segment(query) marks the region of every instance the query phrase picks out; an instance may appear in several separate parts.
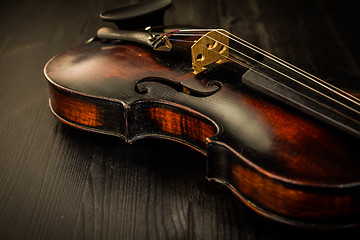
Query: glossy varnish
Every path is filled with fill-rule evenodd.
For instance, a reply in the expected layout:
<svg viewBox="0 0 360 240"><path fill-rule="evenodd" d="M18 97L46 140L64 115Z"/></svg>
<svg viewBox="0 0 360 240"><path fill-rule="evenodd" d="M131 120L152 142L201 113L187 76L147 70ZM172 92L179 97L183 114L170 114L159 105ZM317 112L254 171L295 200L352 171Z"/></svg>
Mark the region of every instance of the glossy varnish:
<svg viewBox="0 0 360 240"><path fill-rule="evenodd" d="M62 121L76 127L103 133L120 136L130 142L143 137L154 137L171 139L184 143L197 149L208 156L208 178L224 184L228 187L251 208L265 216L284 222L296 225L318 227L348 226L357 223L360 208L359 193L360 167L357 150L358 140L294 109L241 85L241 75L234 78L232 71L237 66L226 64L213 71L222 71L220 77L210 71L195 76L186 62L161 53L154 53L149 49L136 44L104 42L96 40L64 52L52 59L44 70L50 84L50 102L55 115ZM221 83L221 89L215 93L208 96L197 96L179 91L174 85L180 84L196 91L209 91L215 88L207 84L215 80Z"/></svg>
<svg viewBox="0 0 360 240"><path fill-rule="evenodd" d="M57 53L82 43L94 35L99 26L104 26L98 15L102 11L130 2L123 0L33 1L1 1L0 13L2 34L0 40L0 239L215 239L255 239L259 240L318 239L359 239L360 227L335 231L316 231L292 227L274 222L253 213L222 185L211 184L204 181L206 157L181 144L154 139L144 139L128 145L120 138L81 131L59 123L49 110L49 97L48 84L42 72L45 63ZM173 4L165 16L165 24L198 24L202 26L223 28L324 79L353 93L359 93L359 37L357 33L359 18L357 3L340 4L335 1L276 1L257 0L237 1L173 0ZM258 106L268 108L269 104ZM275 123L277 116L271 116ZM331 141L317 141L325 144ZM78 102L80 95L75 95Z"/></svg>

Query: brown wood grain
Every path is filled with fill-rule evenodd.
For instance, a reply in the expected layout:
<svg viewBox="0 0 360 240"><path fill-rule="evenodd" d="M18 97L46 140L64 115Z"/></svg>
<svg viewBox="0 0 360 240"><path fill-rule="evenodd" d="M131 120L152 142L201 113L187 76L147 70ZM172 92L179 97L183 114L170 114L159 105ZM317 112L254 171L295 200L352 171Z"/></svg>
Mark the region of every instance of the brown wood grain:
<svg viewBox="0 0 360 240"><path fill-rule="evenodd" d="M212 81L204 75L201 81L191 78L191 73L182 74L190 68L166 67L155 60L166 56L152 54L143 48L132 44L104 43L94 41L66 51L50 60L44 69L49 82L51 108L55 115L65 124L97 132L120 136L130 142L146 137L157 137L180 141L205 153L209 159L209 165L214 165L212 179L222 182L242 196L241 200L263 214L269 216L281 216L283 220L293 224L305 220L302 225L320 226L320 220L332 225L341 224L352 225L358 222L357 216L360 211L358 189L360 170L357 148L359 141L325 124L280 103L260 95L248 88L238 90L224 86L216 93L206 97L198 97L182 93L182 86L177 91L173 78L177 81L186 82L189 87L201 85L197 82ZM255 136L264 132L254 132L254 121L258 129L266 128L271 136L271 144L266 152L260 155L257 149L252 148L251 143L241 138L246 132L237 126L244 124L252 130L247 137ZM244 123L240 121L247 112L238 107L243 106L253 110L256 117ZM222 79L226 79L227 86L237 86L238 80L222 70ZM255 139L260 142L268 135L261 135ZM216 145L227 146L221 150ZM221 110L227 107L227 113ZM131 54L137 53L134 58ZM124 129L121 133L118 128Z"/></svg>
<svg viewBox="0 0 360 240"><path fill-rule="evenodd" d="M0 20L2 32L0 41L0 239L296 239L313 238L358 239L359 228L327 232L298 229L271 222L252 213L227 191L204 182L205 158L200 154L178 144L155 140L144 140L127 146L121 139L90 134L63 126L51 114L48 107L48 89L42 70L47 60L62 50L80 44L92 36L101 23L98 17L98 12L122 3L118 1L1 1ZM183 23L225 28L251 42L305 69L346 89L359 91L359 40L354 30L360 21L354 4L335 4L324 1L178 1L174 1L173 7L166 13L165 20L168 24Z"/></svg>

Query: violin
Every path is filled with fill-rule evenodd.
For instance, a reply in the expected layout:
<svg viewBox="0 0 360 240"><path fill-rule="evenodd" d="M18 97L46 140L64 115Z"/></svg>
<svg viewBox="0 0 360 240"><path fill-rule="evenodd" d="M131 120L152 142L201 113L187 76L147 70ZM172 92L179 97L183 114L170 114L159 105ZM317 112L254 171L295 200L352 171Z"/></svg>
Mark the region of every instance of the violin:
<svg viewBox="0 0 360 240"><path fill-rule="evenodd" d="M207 179L222 184L247 206L261 215L280 222L297 226L315 228L341 228L360 224L360 160L358 151L360 144L360 99L306 72L222 29L167 27L163 25L163 14L172 2L168 0L155 1L130 5L103 12L100 16L103 20L114 22L118 28L103 27L99 29L95 37L80 45L65 51L50 59L43 70L49 84L49 103L52 113L64 124L88 131L120 137L129 143L145 137L162 138L182 143L206 155L207 159Z"/></svg>

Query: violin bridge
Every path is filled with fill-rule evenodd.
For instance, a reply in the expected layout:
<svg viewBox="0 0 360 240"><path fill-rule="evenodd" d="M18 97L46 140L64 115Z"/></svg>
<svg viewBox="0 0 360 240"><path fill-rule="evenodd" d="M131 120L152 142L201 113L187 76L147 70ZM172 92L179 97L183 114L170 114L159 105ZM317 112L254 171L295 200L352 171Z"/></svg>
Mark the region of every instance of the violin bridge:
<svg viewBox="0 0 360 240"><path fill-rule="evenodd" d="M192 66L194 70L194 74L197 74L207 69L206 66L207 66L213 63L221 64L227 61L229 54L229 36L228 32L222 29L217 29L219 30L214 30L206 33L198 40L193 44L191 48L192 62Z"/></svg>

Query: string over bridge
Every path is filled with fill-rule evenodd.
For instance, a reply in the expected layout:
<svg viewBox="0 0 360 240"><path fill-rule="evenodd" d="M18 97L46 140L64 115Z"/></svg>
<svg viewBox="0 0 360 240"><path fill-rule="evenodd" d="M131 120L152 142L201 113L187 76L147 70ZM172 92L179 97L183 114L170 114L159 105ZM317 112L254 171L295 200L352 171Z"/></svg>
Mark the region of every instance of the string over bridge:
<svg viewBox="0 0 360 240"><path fill-rule="evenodd" d="M221 64L227 61L229 54L229 35L227 31L220 29L218 30L214 30L206 33L198 40L193 44L191 48L192 62L192 66L194 70L194 75L206 70L206 66L214 63Z"/></svg>

